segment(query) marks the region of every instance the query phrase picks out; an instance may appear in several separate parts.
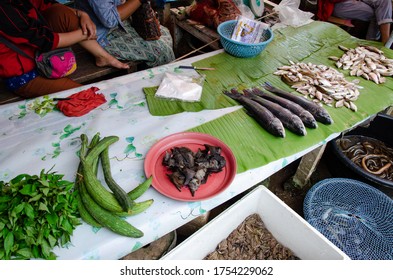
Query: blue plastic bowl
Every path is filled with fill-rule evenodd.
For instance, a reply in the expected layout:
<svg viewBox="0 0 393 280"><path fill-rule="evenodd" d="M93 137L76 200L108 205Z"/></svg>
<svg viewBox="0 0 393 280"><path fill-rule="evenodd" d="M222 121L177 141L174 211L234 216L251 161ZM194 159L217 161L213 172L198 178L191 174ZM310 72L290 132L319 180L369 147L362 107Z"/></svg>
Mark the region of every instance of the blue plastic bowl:
<svg viewBox="0 0 393 280"><path fill-rule="evenodd" d="M236 57L242 58L246 58L253 57L261 53L273 39L273 33L271 29L266 29L261 36L259 43L251 44L236 41L231 39L232 34L235 27L237 23L237 20L230 20L222 23L218 26L217 31L220 37L220 41L225 51L232 55Z"/></svg>

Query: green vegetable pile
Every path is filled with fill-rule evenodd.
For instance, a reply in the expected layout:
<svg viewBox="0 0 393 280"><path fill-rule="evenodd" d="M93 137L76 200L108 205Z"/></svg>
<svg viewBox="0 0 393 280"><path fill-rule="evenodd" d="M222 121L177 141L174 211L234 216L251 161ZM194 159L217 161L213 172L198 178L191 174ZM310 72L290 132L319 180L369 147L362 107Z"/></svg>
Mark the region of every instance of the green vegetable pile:
<svg viewBox="0 0 393 280"><path fill-rule="evenodd" d="M98 133L96 133L89 144L87 135L81 134L81 148L79 153L80 161L76 178L75 188L78 192L78 201L79 212L82 220L91 225L97 227L104 227L120 235L136 238L142 237L145 234L123 218L141 213L151 206L154 200L150 199L140 202L134 201L144 194L151 185L153 178L151 176L132 190L127 193L119 186L113 178L111 172L109 153L109 147L120 139L116 136L107 136L102 139ZM97 176L98 165L101 161L105 181L110 191L101 183Z"/></svg>
<svg viewBox="0 0 393 280"><path fill-rule="evenodd" d="M22 174L15 177L9 182L0 181L0 259L56 259L56 255L51 251L55 246L59 245L63 246L70 241L74 228L80 224L76 192L71 191L75 183L63 180L64 175L53 172L42 170L39 175L34 175Z"/></svg>

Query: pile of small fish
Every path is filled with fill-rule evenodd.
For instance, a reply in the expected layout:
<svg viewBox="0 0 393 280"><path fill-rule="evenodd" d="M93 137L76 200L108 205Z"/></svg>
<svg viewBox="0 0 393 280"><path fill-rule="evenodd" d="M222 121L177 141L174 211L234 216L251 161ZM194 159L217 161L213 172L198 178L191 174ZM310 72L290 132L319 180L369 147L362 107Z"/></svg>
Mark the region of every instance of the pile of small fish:
<svg viewBox="0 0 393 280"><path fill-rule="evenodd" d="M173 147L170 152L166 151L162 164L168 168L172 173L166 174L179 191L181 191L183 187L188 187L193 197L201 184L206 184L209 174L221 172L226 165L226 160L221 154L221 147L204 144L205 149L200 149L195 153L187 147Z"/></svg>
<svg viewBox="0 0 393 280"><path fill-rule="evenodd" d="M386 77L393 76L393 59L386 58L383 51L375 47L366 45L361 45L353 49L348 48L344 46L340 45L339 48L346 52L339 58L335 56L330 56L329 59L335 61L335 65L339 68L346 70L350 70L349 75L352 76L362 77L367 80L371 80L377 84L383 83L386 81Z"/></svg>
<svg viewBox="0 0 393 280"><path fill-rule="evenodd" d="M346 80L343 74L333 68L323 65L318 65L310 63L305 63L301 62L297 63L290 61L290 65L280 66L274 74L279 75L284 82L292 87L298 92L311 99L316 103L322 105L321 103L331 106L333 105L337 108L344 106L354 111L357 111L357 107L353 101L356 101L360 93L358 89L362 88L358 85L359 80L355 80L351 82Z"/></svg>
<svg viewBox="0 0 393 280"><path fill-rule="evenodd" d="M305 126L311 128L317 128L317 121L326 124L334 123L327 111L322 107L309 100L274 87L270 83L265 83L264 88L271 92L270 94L258 88L246 89L241 93L236 89L231 89L231 91L224 91L224 94L239 102L246 109L247 113L251 116L265 129L270 133L279 137L285 137L285 131L284 127L298 135L305 136L307 133Z"/></svg>

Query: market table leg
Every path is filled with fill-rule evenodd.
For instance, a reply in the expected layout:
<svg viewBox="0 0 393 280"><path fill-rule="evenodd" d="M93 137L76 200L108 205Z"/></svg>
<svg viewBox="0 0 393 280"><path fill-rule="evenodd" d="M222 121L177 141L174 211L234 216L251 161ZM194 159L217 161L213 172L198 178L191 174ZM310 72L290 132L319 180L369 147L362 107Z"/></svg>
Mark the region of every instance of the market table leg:
<svg viewBox="0 0 393 280"><path fill-rule="evenodd" d="M297 169L295 174L288 183L289 184L293 187L297 188L301 188L305 187L309 183L311 176L315 170L323 154L326 147L326 143L303 156Z"/></svg>

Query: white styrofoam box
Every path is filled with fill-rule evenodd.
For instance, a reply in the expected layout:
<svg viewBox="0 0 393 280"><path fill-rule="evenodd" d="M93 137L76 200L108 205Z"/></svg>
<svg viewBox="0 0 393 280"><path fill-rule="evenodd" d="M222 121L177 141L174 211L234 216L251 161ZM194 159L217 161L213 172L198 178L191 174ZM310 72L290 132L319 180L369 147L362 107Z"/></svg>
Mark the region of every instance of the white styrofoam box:
<svg viewBox="0 0 393 280"><path fill-rule="evenodd" d="M324 236L320 233L298 214L284 203L280 199L264 186L259 186L253 190L220 214L160 259L166 260L201 260L216 249L217 245L223 240L227 238L231 232L235 230L248 216L255 213L259 214L266 227L275 238L284 246L292 250L293 253L302 260L344 260L350 258Z"/></svg>

